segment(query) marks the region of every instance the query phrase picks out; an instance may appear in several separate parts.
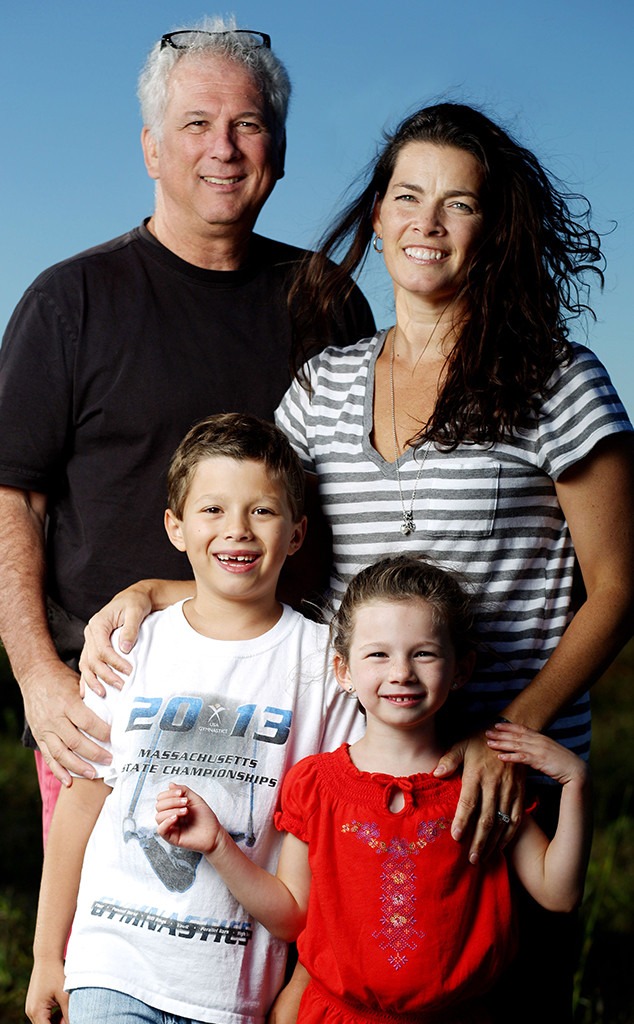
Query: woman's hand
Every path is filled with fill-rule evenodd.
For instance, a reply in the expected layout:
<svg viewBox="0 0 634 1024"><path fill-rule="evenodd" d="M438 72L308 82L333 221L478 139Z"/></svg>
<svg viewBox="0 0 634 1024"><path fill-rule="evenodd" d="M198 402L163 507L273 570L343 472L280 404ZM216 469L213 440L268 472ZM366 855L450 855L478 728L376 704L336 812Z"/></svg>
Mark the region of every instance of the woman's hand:
<svg viewBox="0 0 634 1024"><path fill-rule="evenodd" d="M503 763L489 746L485 733L480 733L453 746L440 760L434 772L434 776L441 777L454 774L462 763L463 767L461 794L451 828L452 838L462 842L466 835L470 835L469 861L474 864L489 855L498 844L505 846L513 837L522 820L524 805L524 768L519 764Z"/></svg>

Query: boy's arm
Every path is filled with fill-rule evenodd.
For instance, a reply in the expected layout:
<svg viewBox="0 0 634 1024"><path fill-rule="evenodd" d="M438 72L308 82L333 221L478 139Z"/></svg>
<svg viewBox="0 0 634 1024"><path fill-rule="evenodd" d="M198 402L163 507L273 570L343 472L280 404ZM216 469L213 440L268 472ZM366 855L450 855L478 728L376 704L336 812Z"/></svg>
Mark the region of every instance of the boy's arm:
<svg viewBox="0 0 634 1024"><path fill-rule="evenodd" d="M279 992L270 1009L266 1019L266 1024L295 1024L297 1017L302 996L310 980L310 975L299 960L295 966L292 976L284 988Z"/></svg>
<svg viewBox="0 0 634 1024"><path fill-rule="evenodd" d="M64 951L74 915L81 871L86 844L105 800L111 790L101 779L89 780L75 779L72 788L61 790L54 814L47 844L43 867L33 948L34 964L26 1000L26 1014L34 1024L43 1024L50 1020L56 1006L60 1007L67 1021L68 995L64 991Z"/></svg>
<svg viewBox="0 0 634 1024"><path fill-rule="evenodd" d="M287 833L284 839L275 876L250 860L239 848L219 822L215 814L198 794L186 787L171 784L169 789L159 794L157 801L157 831L165 839L176 846L201 852L221 877L234 896L247 911L276 937L288 942L297 938L305 923L311 877L308 861L308 845L292 835Z"/></svg>
<svg viewBox="0 0 634 1024"><path fill-rule="evenodd" d="M497 751L501 761L526 764L554 779L562 785L560 809L556 833L550 842L535 822L530 818L525 821L510 849L511 861L519 879L531 895L546 909L557 912L569 912L578 905L582 897L591 844L591 787L587 765L573 753L551 739L523 726L500 724L487 732L489 746Z"/></svg>

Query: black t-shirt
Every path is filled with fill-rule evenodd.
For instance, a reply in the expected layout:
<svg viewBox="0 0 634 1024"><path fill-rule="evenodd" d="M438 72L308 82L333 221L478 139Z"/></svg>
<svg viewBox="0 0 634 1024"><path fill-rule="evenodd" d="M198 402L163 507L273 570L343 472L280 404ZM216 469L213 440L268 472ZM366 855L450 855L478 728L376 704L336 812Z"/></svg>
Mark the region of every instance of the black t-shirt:
<svg viewBox="0 0 634 1024"><path fill-rule="evenodd" d="M285 300L293 269L305 251L255 235L247 264L238 271L207 271L189 264L164 247L143 226L63 262L42 273L24 295L9 324L0 352L0 484L45 493L48 498L47 562L49 594L71 613L86 619L119 589L143 577L185 578L192 575L185 557L169 543L163 527L166 470L176 446L194 421L217 412L244 411L270 420L289 383L290 323ZM326 344L351 342L374 331L373 318L364 297L356 290Z"/></svg>

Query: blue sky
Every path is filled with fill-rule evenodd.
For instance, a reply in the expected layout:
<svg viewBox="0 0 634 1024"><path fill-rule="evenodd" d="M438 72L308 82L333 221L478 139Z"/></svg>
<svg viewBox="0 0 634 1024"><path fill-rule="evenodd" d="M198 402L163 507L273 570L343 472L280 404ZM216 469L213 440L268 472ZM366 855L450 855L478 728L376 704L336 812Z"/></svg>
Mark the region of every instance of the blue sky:
<svg viewBox="0 0 634 1024"><path fill-rule="evenodd" d="M374 154L382 132L417 107L442 98L473 103L498 120L574 190L586 194L592 203L596 229L613 232L604 239L608 265L606 291L592 293L599 322L575 336L591 345L606 364L629 411L634 417L634 364L630 302L634 281L634 142L631 61L634 50L634 7L619 0L461 0L405 0L327 0L303 5L300 0L244 1L216 7L176 0L21 0L20 4L2 3L1 123L0 206L3 257L0 278L0 323L3 328L22 292L39 271L59 259L124 232L152 211L152 185L145 173L138 138L141 127L135 92L137 75L148 49L163 32L198 20L205 13L235 13L241 26L268 31L294 82L286 178L278 184L259 221L258 230L296 244L311 245L340 204L344 192ZM380 325L392 323L391 290L379 258L372 253L363 286Z"/></svg>

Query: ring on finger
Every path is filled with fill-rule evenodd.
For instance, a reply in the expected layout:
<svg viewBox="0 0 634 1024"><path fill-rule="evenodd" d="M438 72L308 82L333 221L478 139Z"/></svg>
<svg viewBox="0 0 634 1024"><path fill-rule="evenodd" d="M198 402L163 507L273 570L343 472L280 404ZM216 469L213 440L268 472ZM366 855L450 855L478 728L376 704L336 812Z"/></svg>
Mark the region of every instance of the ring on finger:
<svg viewBox="0 0 634 1024"><path fill-rule="evenodd" d="M511 816L505 813L500 810L497 810L496 815L498 820L505 825L510 824L511 820Z"/></svg>

